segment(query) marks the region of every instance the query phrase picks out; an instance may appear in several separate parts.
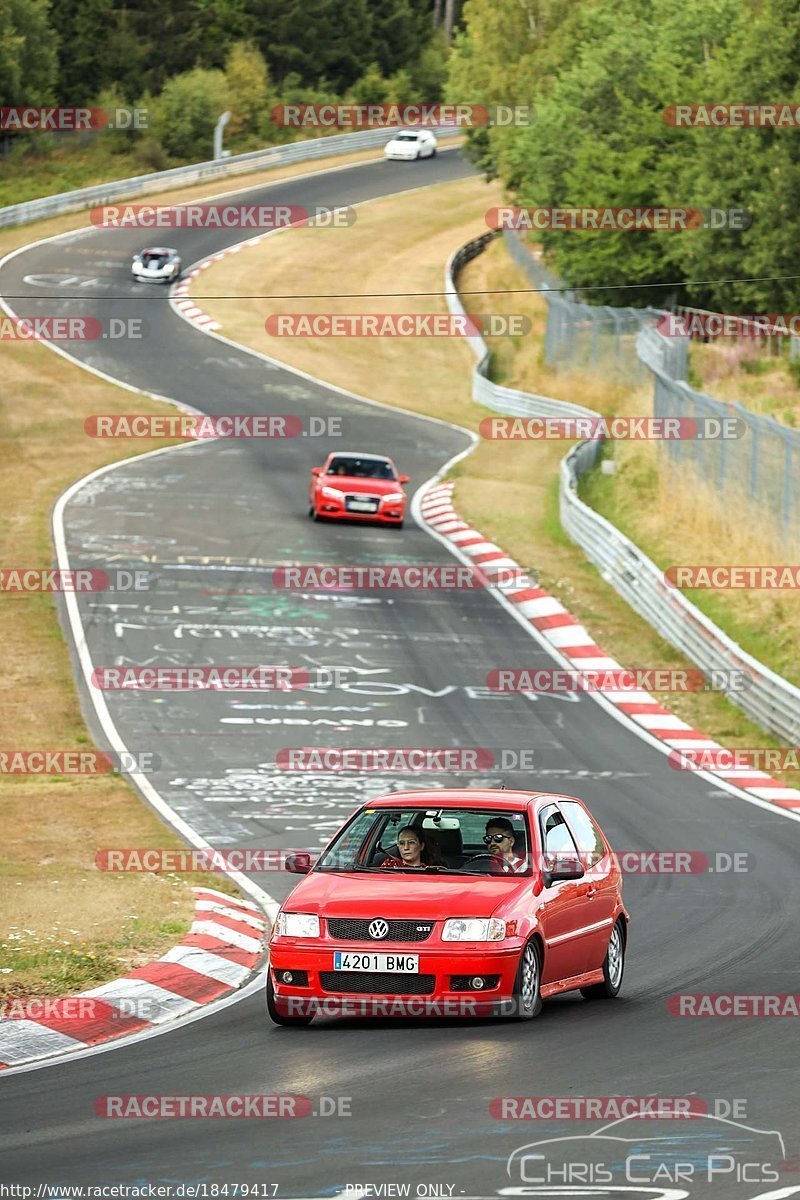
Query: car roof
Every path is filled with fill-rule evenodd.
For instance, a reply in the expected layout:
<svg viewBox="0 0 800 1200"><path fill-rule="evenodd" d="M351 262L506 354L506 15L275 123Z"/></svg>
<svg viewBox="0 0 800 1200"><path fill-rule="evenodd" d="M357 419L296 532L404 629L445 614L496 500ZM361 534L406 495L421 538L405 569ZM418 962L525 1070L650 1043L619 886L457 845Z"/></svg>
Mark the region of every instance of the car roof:
<svg viewBox="0 0 800 1200"><path fill-rule="evenodd" d="M387 808L425 806L441 808L494 808L510 810L524 810L532 800L574 799L573 798L533 789L529 791L511 791L499 789L478 790L474 789L448 790L406 792L377 797L363 805L368 808Z"/></svg>
<svg viewBox="0 0 800 1200"><path fill-rule="evenodd" d="M388 456L352 450L337 450L330 453L328 458L341 457L351 457L366 460L385 462L390 462L392 461Z"/></svg>
<svg viewBox="0 0 800 1200"><path fill-rule="evenodd" d="M173 248L166 247L150 246L143 249L140 253L153 253L174 254L178 252Z"/></svg>

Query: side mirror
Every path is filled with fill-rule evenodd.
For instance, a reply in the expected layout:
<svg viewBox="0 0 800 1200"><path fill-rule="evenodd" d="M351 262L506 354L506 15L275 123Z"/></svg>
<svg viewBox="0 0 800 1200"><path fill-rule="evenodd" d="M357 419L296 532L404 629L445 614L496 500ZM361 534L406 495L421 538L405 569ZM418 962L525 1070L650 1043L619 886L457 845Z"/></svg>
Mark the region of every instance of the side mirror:
<svg viewBox="0 0 800 1200"><path fill-rule="evenodd" d="M410 482L410 476L402 474L398 478L399 483L404 484Z"/></svg>
<svg viewBox="0 0 800 1200"><path fill-rule="evenodd" d="M580 859L574 855L565 853L547 854L543 857L543 877L546 887L555 882L581 879L585 872Z"/></svg>
<svg viewBox="0 0 800 1200"><path fill-rule="evenodd" d="M323 468L319 466L311 468L311 476L320 476L323 472Z"/></svg>
<svg viewBox="0 0 800 1200"><path fill-rule="evenodd" d="M302 851L287 855L284 861L285 870L290 873L299 874L307 874L311 869L311 856L308 852Z"/></svg>

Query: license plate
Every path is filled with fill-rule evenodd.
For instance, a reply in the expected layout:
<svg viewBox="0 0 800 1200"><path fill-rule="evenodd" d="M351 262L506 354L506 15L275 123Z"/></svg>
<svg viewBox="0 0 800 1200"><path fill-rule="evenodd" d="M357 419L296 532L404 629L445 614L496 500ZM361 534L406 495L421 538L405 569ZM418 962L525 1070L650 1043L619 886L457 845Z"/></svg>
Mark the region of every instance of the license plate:
<svg viewBox="0 0 800 1200"><path fill-rule="evenodd" d="M347 952L335 951L334 956L334 971L361 971L411 973L419 973L419 955L401 954Z"/></svg>
<svg viewBox="0 0 800 1200"><path fill-rule="evenodd" d="M373 512L377 511L377 506L373 501L350 500L347 507L351 511L356 511Z"/></svg>

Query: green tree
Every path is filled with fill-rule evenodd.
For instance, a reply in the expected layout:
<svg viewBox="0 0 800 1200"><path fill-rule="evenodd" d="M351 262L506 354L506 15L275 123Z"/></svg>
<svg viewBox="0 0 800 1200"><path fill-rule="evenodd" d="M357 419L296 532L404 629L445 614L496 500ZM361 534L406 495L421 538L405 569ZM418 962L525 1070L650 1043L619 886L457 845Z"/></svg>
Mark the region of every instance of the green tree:
<svg viewBox="0 0 800 1200"><path fill-rule="evenodd" d="M252 43L237 42L230 49L225 61L225 74L230 98L232 115L229 127L231 135L253 131L258 128L260 120L268 109L269 101L269 84L267 66L261 53Z"/></svg>
<svg viewBox="0 0 800 1200"><path fill-rule="evenodd" d="M212 157L214 128L221 113L228 108L229 96L225 77L221 71L197 68L172 78L166 85L155 104L157 119L156 134L169 154L176 157L205 161Z"/></svg>
<svg viewBox="0 0 800 1200"><path fill-rule="evenodd" d="M49 104L54 98L57 63L56 52L57 38L49 23L47 0L0 0L0 102L5 106Z"/></svg>
<svg viewBox="0 0 800 1200"><path fill-rule="evenodd" d="M318 87L325 83L341 95L356 82L376 57L370 8L366 0L249 0L249 9L257 28L256 41L267 62L271 76L279 86L290 73L296 74L304 86Z"/></svg>

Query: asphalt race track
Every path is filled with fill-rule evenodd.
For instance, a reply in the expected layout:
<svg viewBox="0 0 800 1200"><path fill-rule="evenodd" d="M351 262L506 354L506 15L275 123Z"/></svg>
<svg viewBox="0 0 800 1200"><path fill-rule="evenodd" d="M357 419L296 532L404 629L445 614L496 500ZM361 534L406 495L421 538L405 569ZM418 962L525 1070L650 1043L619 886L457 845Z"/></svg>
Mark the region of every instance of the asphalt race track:
<svg viewBox="0 0 800 1200"><path fill-rule="evenodd" d="M314 693L106 693L113 720L131 749L156 751L163 763L152 782L172 807L216 847L318 846L363 797L412 785L533 787L574 793L587 801L617 849L748 852L747 873L627 876L624 894L633 922L622 997L599 1005L572 997L548 1002L535 1023L318 1020L308 1030L277 1029L268 1022L261 991L154 1038L0 1079L0 1154L3 1178L26 1184L275 1183L278 1197L329 1196L353 1184L443 1185L443 1196L491 1196L535 1178L505 1164L514 1150L537 1139L591 1133L598 1122L501 1121L488 1113L495 1096L657 1095L740 1102L740 1122L639 1122L629 1138L667 1138L658 1153L686 1166L724 1149L743 1168L687 1184L674 1195L751 1198L800 1183L800 1132L795 1108L798 1035L791 1020L689 1020L670 1016L666 999L676 992L798 993L799 824L669 767L666 758L587 698L490 694L484 680L491 667L554 664L486 591L309 594L270 590L267 567L280 563L453 563L446 549L410 521L402 531L312 523L306 517L309 470L336 444L303 437L274 441L218 441L132 461L94 480L69 501L64 518L72 564L147 569L149 591L80 598L93 663L191 665L276 663L349 668L348 683ZM470 441L452 428L363 404L203 335L128 276L129 255L150 238L137 231L90 229L18 254L0 272L0 286L14 311L27 315L144 316L150 327L146 338L71 344L71 355L129 384L211 412L342 417L342 447L391 453L416 489ZM535 771L511 769L470 778L281 773L273 761L281 747L310 746L489 746L495 753L534 750ZM351 1115L290 1120L110 1120L95 1116L93 1105L102 1094L266 1093L327 1097L349 1097ZM250 191L247 202L339 206L465 175L472 169L450 150L420 164L370 164ZM186 231L167 237L188 265L242 238L238 232ZM782 1132L788 1161L778 1184L755 1177L769 1136L744 1129ZM661 1175L649 1188L527 1189L530 1194L656 1196L681 1185ZM276 900L285 897L295 878L274 872L254 878ZM623 1149L583 1148L584 1161L619 1161ZM86 717L100 734L84 694Z"/></svg>

